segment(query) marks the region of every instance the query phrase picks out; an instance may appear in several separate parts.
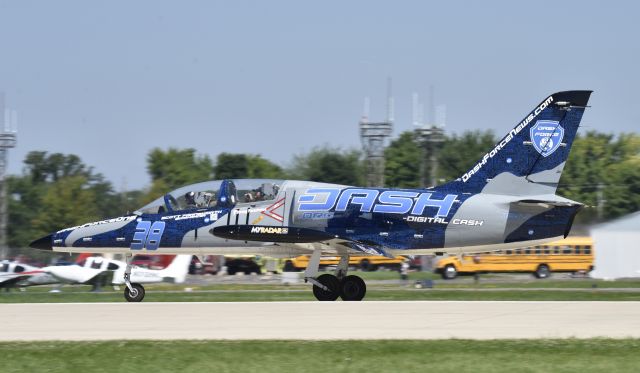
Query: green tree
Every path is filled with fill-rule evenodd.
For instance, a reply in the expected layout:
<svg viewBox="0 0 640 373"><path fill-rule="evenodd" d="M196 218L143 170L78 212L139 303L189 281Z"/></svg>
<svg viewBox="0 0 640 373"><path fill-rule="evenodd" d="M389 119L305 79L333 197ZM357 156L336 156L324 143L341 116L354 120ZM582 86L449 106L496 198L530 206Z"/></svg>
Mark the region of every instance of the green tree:
<svg viewBox="0 0 640 373"><path fill-rule="evenodd" d="M608 172L611 176L608 179L608 183L603 192L605 211L605 218L612 218L640 210L640 155L636 155L619 163L617 163L608 168Z"/></svg>
<svg viewBox="0 0 640 373"><path fill-rule="evenodd" d="M147 169L152 180L152 185L145 201L150 201L176 188L193 183L209 180L213 177L213 165L211 159L207 156L197 156L195 149L180 149L170 148L165 151L155 147L147 156Z"/></svg>
<svg viewBox="0 0 640 373"><path fill-rule="evenodd" d="M97 220L101 218L96 202L97 198L96 191L90 188L86 188L87 180L84 176L70 176L58 180L50 185L42 197L42 210L44 213L38 214L33 220L34 228L42 232L51 232L66 227L74 226L88 222Z"/></svg>
<svg viewBox="0 0 640 373"><path fill-rule="evenodd" d="M497 142L494 133L489 130L483 131L478 130L474 131L466 131L459 135L455 134L446 136L439 151L438 160L439 165L437 178L440 180L449 181L454 180L459 177L474 166Z"/></svg>
<svg viewBox="0 0 640 373"><path fill-rule="evenodd" d="M334 148L324 147L322 148L315 148L306 154L295 156L289 172L292 178L304 180L351 185L362 185L364 181L364 170L363 163L360 158L360 152L353 150L343 151Z"/></svg>
<svg viewBox="0 0 640 373"><path fill-rule="evenodd" d="M385 185L389 187L406 188L418 188L420 185L420 168L422 151L417 142L413 131L404 131L397 139L393 140L385 150Z"/></svg>
<svg viewBox="0 0 640 373"><path fill-rule="evenodd" d="M12 247L24 247L31 241L41 236L64 227L121 214L124 212L120 203L120 197L114 193L111 185L100 173L94 173L92 168L85 165L77 156L58 153L49 154L45 152L31 152L25 157L23 172L21 176L11 176L7 178L9 205L8 245Z"/></svg>
<svg viewBox="0 0 640 373"><path fill-rule="evenodd" d="M445 135L445 139L438 149L438 169L436 177L440 182L453 180L459 177L473 166L497 141L492 131L467 131L459 135ZM416 188L420 186L420 166L425 156L422 149L419 145L413 131L404 132L385 149L385 184L390 187ZM427 162L427 170L429 166Z"/></svg>
<svg viewBox="0 0 640 373"><path fill-rule="evenodd" d="M633 134L622 134L616 138L614 135L590 131L583 135L576 136L558 188L558 194L583 203L588 206L581 213L578 219L582 222L591 222L598 218L598 205L603 204L603 218L611 218L635 211L640 208L640 198L637 193L640 188L640 174L638 170L638 159L640 155L640 136Z"/></svg>
<svg viewBox="0 0 640 373"><path fill-rule="evenodd" d="M37 238L49 232L44 232L34 227L33 222L42 210L41 203L42 195L46 189L44 184L33 183L31 176L10 176L6 178L8 194L8 208L7 243L9 247L22 247Z"/></svg>
<svg viewBox="0 0 640 373"><path fill-rule="evenodd" d="M598 188L604 185L606 178L606 170L612 161L613 148L612 144L613 135L590 131L583 135L577 135L572 146L571 152L565 166L558 189L558 194L570 199L583 203L588 206L580 213L578 221L586 222L596 220L598 211L594 208L598 203Z"/></svg>
<svg viewBox="0 0 640 373"><path fill-rule="evenodd" d="M247 178L249 173L247 156L246 154L242 154L220 153L217 158L216 164L214 170L215 178L218 179Z"/></svg>
<svg viewBox="0 0 640 373"><path fill-rule="evenodd" d="M270 161L263 158L259 155L247 155L247 166L249 178L263 178L272 179L283 178L285 177L283 169L279 165L275 164Z"/></svg>
<svg viewBox="0 0 640 373"><path fill-rule="evenodd" d="M263 158L259 155L243 154L222 153L218 155L214 172L216 179L241 178L283 178L284 174L281 167Z"/></svg>

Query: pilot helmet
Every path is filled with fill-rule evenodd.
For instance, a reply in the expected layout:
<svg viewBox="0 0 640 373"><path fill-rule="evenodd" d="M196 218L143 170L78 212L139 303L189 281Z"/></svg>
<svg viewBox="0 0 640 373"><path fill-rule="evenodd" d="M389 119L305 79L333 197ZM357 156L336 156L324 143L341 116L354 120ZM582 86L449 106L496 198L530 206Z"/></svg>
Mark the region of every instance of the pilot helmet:
<svg viewBox="0 0 640 373"><path fill-rule="evenodd" d="M186 202L188 205L192 205L195 204L195 193L192 191L185 193L185 198Z"/></svg>

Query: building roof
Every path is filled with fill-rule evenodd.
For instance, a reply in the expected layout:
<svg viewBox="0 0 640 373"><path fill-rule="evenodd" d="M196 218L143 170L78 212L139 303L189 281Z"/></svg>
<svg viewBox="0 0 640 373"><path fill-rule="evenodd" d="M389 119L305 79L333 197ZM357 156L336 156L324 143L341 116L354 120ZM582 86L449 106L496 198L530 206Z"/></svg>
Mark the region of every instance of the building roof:
<svg viewBox="0 0 640 373"><path fill-rule="evenodd" d="M631 231L640 232L640 211L639 211L621 217L608 222L595 225L591 228L591 232L604 230L609 231Z"/></svg>

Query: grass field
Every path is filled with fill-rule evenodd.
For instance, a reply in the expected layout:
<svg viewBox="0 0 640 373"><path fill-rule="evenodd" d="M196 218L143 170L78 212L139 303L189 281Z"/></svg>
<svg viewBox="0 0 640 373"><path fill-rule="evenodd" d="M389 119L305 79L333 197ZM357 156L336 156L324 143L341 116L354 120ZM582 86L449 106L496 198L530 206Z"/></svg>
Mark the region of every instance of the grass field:
<svg viewBox="0 0 640 373"><path fill-rule="evenodd" d="M181 341L161 342L155 341L0 343L3 373L22 372L182 372L368 372L601 372L637 372L640 365L640 340L622 340L594 339L590 340L506 340L484 341L452 340L430 341L330 341L307 342L299 341Z"/></svg>

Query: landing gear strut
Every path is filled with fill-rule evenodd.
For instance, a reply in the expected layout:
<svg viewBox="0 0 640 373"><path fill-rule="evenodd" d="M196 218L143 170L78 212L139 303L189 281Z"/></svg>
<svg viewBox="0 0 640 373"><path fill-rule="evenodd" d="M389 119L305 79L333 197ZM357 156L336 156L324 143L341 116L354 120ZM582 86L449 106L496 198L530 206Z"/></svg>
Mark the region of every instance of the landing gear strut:
<svg viewBox="0 0 640 373"><path fill-rule="evenodd" d="M131 283L130 280L131 271L132 267L131 263L133 258L133 254L126 254L126 265L124 277L125 285L124 295L125 299L129 302L141 302L145 295L145 289L141 284L137 283Z"/></svg>
<svg viewBox="0 0 640 373"><path fill-rule="evenodd" d="M335 275L329 274L324 274L317 276L319 265L321 250L314 250L305 273L305 281L313 283L313 293L317 300L322 301L334 301L339 297L344 301L361 301L364 297L366 293L366 286L364 282L360 277L352 275L347 275L349 258L348 254L343 254L336 270Z"/></svg>

